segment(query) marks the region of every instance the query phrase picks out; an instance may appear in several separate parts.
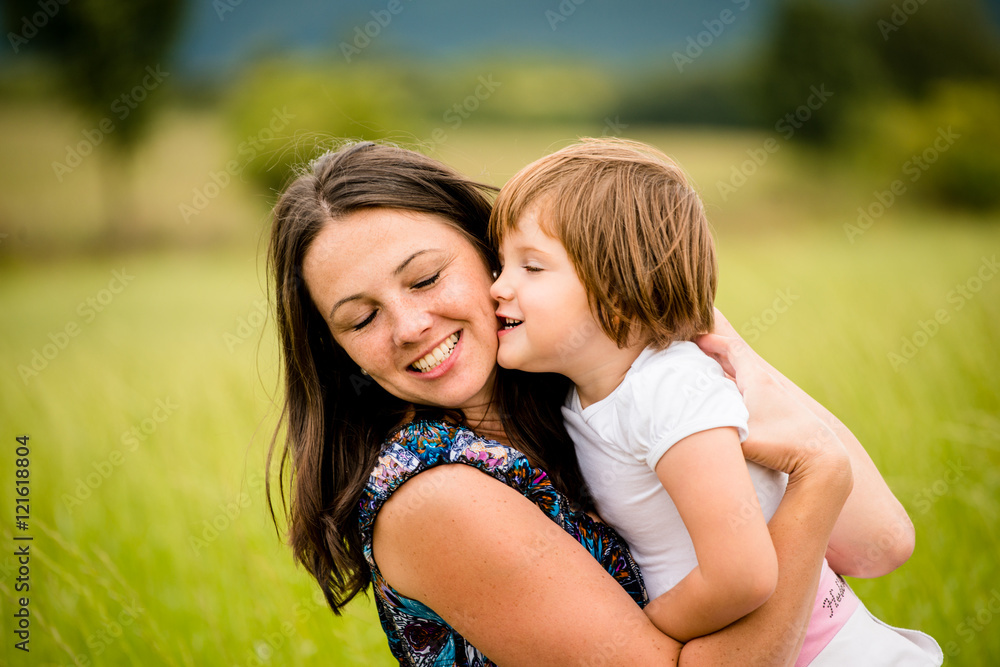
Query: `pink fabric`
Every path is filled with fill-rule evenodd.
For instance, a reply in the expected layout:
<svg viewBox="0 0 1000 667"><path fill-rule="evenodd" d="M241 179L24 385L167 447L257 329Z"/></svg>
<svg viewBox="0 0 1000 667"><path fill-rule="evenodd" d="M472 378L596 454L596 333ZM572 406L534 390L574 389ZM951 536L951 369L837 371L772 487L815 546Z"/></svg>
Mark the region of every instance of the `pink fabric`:
<svg viewBox="0 0 1000 667"><path fill-rule="evenodd" d="M824 558L820 576L818 590L805 640L797 661L794 667L803 667L809 664L827 645L850 618L859 605L859 600L847 584L832 570Z"/></svg>

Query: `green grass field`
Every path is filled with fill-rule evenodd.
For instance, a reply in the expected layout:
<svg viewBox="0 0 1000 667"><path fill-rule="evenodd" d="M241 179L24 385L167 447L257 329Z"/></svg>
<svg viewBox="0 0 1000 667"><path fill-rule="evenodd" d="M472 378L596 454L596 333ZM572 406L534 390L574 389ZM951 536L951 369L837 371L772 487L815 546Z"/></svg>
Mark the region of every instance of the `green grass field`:
<svg viewBox="0 0 1000 667"><path fill-rule="evenodd" d="M55 195L39 203L38 227L31 226L31 207L17 197L46 192L46 166L71 129L24 169L34 177L12 174L1 192L6 238L0 239L0 359L0 449L1 523L0 590L3 600L3 663L15 665L390 665L392 661L371 603L360 599L339 619L316 600L316 588L274 533L263 496L263 457L275 421L276 357L270 326L263 321L262 250L255 244L266 212L262 205L238 203L242 196L264 199L241 184L225 192L193 230L175 212L225 150L213 123L169 118L145 152L162 160L143 169L165 183L143 214L165 237L199 236L194 246L87 255L63 253L46 256L38 244L72 235L73 193L86 191L86 181L47 186ZM954 665L1000 664L1000 585L995 555L1000 552L1000 369L996 348L1000 329L999 226L901 206L851 243L842 228L870 190L825 192L823 202L847 201L823 215L800 203L820 188L806 186L788 199L766 203L798 174L790 155L724 205L710 191L742 152L760 141L754 135L636 134L684 152L718 224L721 270L719 305L761 353L844 419L864 444L917 525L917 552L899 571L878 580L852 582L866 604L885 621L934 634ZM525 133L523 142L501 143L471 129L439 156L495 182L573 133L557 129ZM25 531L15 528L16 436L30 435L30 517ZM30 597L30 655L15 649L12 618L22 594ZM30 543L30 594L14 592L19 566L13 551ZM170 159L167 147L181 136L187 142L170 150L187 156L186 170ZM84 227L99 218L90 202L78 213ZM30 138L43 121L20 120Z"/></svg>

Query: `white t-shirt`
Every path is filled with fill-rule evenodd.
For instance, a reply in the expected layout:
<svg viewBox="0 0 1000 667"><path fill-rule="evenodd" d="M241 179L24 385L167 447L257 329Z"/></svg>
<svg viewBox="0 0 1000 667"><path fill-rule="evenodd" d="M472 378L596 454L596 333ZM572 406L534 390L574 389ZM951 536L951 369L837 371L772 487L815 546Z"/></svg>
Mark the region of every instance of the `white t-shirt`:
<svg viewBox="0 0 1000 667"><path fill-rule="evenodd" d="M736 427L741 441L747 438L748 413L735 384L726 377L720 365L691 342L677 342L662 350L645 349L634 362L620 385L608 397L582 410L575 388L562 409L568 432L573 439L582 473L601 517L616 528L629 545L642 574L651 600L672 588L698 564L693 544L671 499L654 471L658 461L674 443L692 434L717 427ZM781 500L788 476L747 461L748 470L766 519L770 519Z"/></svg>

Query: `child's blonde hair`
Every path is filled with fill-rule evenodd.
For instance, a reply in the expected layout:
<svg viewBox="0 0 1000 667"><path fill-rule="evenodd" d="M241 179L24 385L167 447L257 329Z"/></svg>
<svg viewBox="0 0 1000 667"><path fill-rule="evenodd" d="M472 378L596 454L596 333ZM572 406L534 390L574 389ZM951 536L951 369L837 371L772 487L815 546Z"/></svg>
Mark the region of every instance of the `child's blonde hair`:
<svg viewBox="0 0 1000 667"><path fill-rule="evenodd" d="M590 299L596 319L608 337L622 347L634 341L633 335L638 332L645 344L660 348L679 340L689 340L712 329L717 270L714 245L702 203L678 165L663 153L645 144L619 139L589 138L540 159L515 174L502 189L493 207L489 229L491 239L497 246L531 206L540 205L539 223L543 231L562 242Z"/></svg>

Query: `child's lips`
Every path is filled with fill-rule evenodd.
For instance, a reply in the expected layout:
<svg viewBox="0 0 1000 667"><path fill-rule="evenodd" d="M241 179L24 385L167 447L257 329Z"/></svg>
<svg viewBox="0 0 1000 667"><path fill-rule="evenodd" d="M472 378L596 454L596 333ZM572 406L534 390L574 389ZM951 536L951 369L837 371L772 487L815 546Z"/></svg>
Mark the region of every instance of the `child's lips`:
<svg viewBox="0 0 1000 667"><path fill-rule="evenodd" d="M499 325L498 336L502 336L515 329L523 323L523 320L499 314L497 316Z"/></svg>
<svg viewBox="0 0 1000 667"><path fill-rule="evenodd" d="M504 328L512 328L517 326L524 322L523 320L516 318L500 314L497 314L497 318L501 327Z"/></svg>

